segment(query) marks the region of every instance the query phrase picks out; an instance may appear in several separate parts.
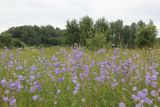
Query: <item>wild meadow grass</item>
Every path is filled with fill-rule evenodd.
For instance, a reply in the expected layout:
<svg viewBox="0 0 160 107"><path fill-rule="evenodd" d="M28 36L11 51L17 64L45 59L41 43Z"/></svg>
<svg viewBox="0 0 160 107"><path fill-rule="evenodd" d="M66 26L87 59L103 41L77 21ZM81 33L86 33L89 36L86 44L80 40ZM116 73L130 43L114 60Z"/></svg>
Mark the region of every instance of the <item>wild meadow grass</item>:
<svg viewBox="0 0 160 107"><path fill-rule="evenodd" d="M91 51L81 47L72 48L54 47L49 48L36 48L14 49L9 50L9 49L0 50L0 107L160 107L160 79L159 75L160 69L160 50L156 49L135 49L131 50L125 49L102 49L95 51Z"/></svg>

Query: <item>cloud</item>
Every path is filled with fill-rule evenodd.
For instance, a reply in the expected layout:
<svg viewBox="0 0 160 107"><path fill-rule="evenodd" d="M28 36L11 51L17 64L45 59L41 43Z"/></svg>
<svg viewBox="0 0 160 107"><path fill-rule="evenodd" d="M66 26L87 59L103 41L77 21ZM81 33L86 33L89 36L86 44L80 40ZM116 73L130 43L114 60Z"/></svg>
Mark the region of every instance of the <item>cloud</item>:
<svg viewBox="0 0 160 107"><path fill-rule="evenodd" d="M160 30L160 20L159 22L160 16L159 12L160 8L160 1L158 0L151 0L153 1L147 0L95 0L0 0L0 31L1 31L13 26L26 25L35 25L33 24L40 25L44 25L51 24L51 25L59 27L64 28L66 23L66 20L74 18L78 19L83 16L88 15L96 19L100 17L105 17L108 21L112 21L118 19L123 19L125 24L130 24L131 22L135 22L141 19L147 22L151 19L153 20Z"/></svg>

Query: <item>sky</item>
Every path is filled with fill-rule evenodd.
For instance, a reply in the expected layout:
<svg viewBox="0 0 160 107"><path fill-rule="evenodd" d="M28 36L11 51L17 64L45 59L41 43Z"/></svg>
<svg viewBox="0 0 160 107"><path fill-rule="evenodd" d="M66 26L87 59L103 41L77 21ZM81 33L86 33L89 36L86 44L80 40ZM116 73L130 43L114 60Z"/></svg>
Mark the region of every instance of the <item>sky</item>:
<svg viewBox="0 0 160 107"><path fill-rule="evenodd" d="M28 25L40 25L38 26L47 25L52 25L55 27L65 28L66 21L74 18L79 19L84 16L88 15L94 19L95 20L99 18L104 17L109 21L114 21L118 19L122 19L124 22L124 24L131 24L132 22L136 22L141 19L147 23L148 23L151 18L157 27L160 35L160 0L0 0L0 32L6 30L11 27L15 26Z"/></svg>

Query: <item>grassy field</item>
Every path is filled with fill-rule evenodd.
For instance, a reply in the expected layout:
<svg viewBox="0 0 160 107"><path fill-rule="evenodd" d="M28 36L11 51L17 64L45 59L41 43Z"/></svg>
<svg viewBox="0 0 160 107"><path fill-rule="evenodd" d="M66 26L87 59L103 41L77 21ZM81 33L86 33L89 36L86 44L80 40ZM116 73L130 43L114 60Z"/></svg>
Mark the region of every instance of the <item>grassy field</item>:
<svg viewBox="0 0 160 107"><path fill-rule="evenodd" d="M0 50L0 107L143 107L160 107L160 79L159 75L160 69L160 50L156 49L138 49L134 50L122 49L101 49L97 51L91 51L79 47L73 48L52 47L50 48L45 48L37 49L33 48L5 50Z"/></svg>

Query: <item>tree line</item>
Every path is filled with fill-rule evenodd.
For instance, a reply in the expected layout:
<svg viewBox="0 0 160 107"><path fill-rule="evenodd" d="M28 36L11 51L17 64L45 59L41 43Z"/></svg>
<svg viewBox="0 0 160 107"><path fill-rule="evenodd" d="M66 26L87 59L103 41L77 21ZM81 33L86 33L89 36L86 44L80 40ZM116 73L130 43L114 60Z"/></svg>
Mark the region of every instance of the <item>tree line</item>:
<svg viewBox="0 0 160 107"><path fill-rule="evenodd" d="M130 48L134 48L153 47L155 43L160 43L160 41L157 37L157 29L152 20L149 21L149 23L146 23L141 20L137 21L139 22L134 22L129 25L125 25L122 20L117 20L112 22L108 22L105 18L100 18L95 21L90 17L88 16L83 16L79 21L75 19L69 20L66 23L66 28L64 29L56 28L50 25L44 26L40 26L40 27L35 25L33 26L22 26L9 28L8 30L1 33L0 36L0 47L15 47L36 46L47 46L60 45L67 46L65 45L71 46L75 44L76 43L82 46L84 46L91 49L96 49L108 46L109 47L117 47Z"/></svg>
<svg viewBox="0 0 160 107"><path fill-rule="evenodd" d="M0 36L0 47L17 47L34 46L45 46L60 45L64 44L64 34L65 30L61 30L60 28L54 28L54 27L50 25L44 26L38 27L40 26L33 25L35 26L26 26L14 27L10 28L6 31L1 33Z"/></svg>

